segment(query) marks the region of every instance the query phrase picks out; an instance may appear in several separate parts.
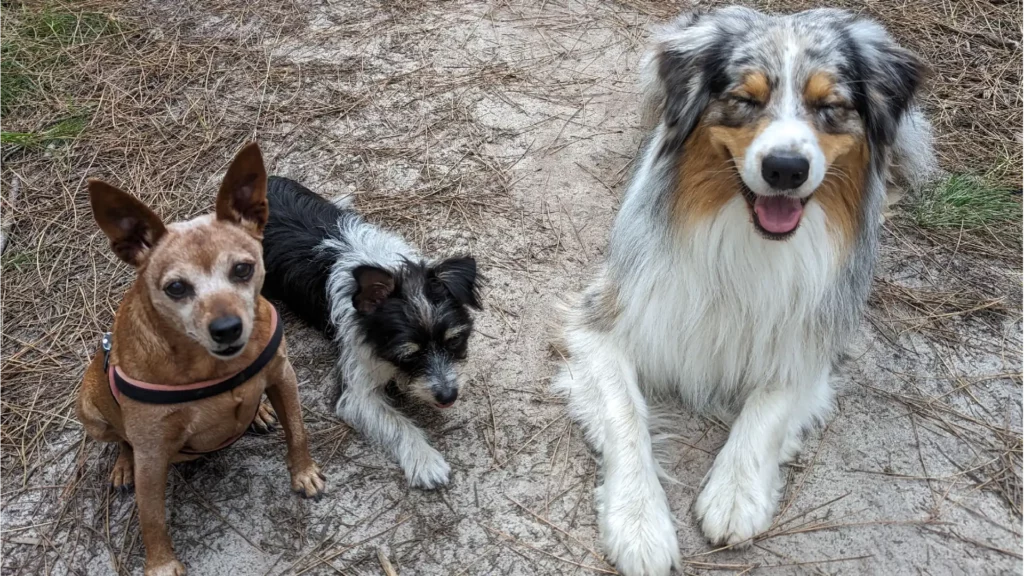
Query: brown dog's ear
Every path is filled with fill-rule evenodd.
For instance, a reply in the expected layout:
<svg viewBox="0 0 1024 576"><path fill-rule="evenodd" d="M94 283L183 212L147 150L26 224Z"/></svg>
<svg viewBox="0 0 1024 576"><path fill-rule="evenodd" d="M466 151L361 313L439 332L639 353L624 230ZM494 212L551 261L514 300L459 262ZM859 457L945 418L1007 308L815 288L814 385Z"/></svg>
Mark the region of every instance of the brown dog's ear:
<svg viewBox="0 0 1024 576"><path fill-rule="evenodd" d="M269 216L269 209L266 196L267 176L259 146L255 143L250 143L239 151L229 167L221 186L216 203L216 219L240 225L256 238L262 238L262 233Z"/></svg>
<svg viewBox="0 0 1024 576"><path fill-rule="evenodd" d="M358 266L352 273L357 283L357 289L352 298L353 306L360 314L371 314L395 291L395 279L391 273L380 268L369 266Z"/></svg>
<svg viewBox="0 0 1024 576"><path fill-rule="evenodd" d="M110 240L112 250L121 260L136 267L144 263L151 250L166 233L166 229L160 218L142 202L129 194L105 182L95 179L88 179L88 187L90 202L94 218L101 229Z"/></svg>

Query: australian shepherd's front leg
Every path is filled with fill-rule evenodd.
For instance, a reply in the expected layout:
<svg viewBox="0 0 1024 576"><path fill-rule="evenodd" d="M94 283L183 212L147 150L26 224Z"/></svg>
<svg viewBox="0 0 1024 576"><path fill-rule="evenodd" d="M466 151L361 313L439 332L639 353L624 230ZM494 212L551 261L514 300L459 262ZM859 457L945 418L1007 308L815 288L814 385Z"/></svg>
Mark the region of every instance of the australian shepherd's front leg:
<svg viewBox="0 0 1024 576"><path fill-rule="evenodd" d="M806 382L789 383L773 388L758 389L747 398L739 415L732 426L728 440L717 456L694 505L694 511L707 538L714 544L747 545L755 535L769 528L784 484L779 465L792 460L800 449L802 431L814 423L827 409L830 403L831 389L828 384L828 370L824 370Z"/></svg>
<svg viewBox="0 0 1024 576"><path fill-rule="evenodd" d="M667 574L671 568L681 566L678 542L666 495L658 477L658 465L654 457L648 423L648 406L638 384L636 367L630 358L607 334L585 329L566 331L566 343L572 358L555 383L555 389L568 397L570 413L582 427L593 448L602 455L602 483L595 492L601 532L609 558L626 574Z"/></svg>

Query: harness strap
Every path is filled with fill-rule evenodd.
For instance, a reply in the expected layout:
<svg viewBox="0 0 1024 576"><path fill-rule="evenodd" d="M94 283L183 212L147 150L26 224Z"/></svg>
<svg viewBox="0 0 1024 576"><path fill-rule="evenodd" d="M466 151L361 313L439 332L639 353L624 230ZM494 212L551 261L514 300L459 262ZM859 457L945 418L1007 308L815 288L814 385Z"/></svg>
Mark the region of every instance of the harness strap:
<svg viewBox="0 0 1024 576"><path fill-rule="evenodd" d="M275 308L271 304L272 320L272 335L267 345L253 363L234 375L223 379L203 381L185 385L175 386L148 383L133 379L124 374L117 365L110 369L109 358L112 347L112 333L104 333L101 346L104 351L104 367L112 395L119 405L122 394L136 401L151 404L174 404L199 400L218 395L236 388L256 375L273 359L283 339L283 325ZM195 451L183 448L179 451L184 454L197 455L211 453L230 446L244 435L245 431L209 451ZM257 403L253 421L258 413L261 404Z"/></svg>
<svg viewBox="0 0 1024 576"><path fill-rule="evenodd" d="M247 381L260 372L274 357L283 339L283 324L279 319L276 309L271 305L273 334L267 345L254 362L235 375L223 379L203 381L190 384L173 386L149 383L136 380L124 374L118 365L106 370L112 392L117 400L121 394L137 401L150 404L175 404L205 399L234 389ZM104 347L109 359L109 350L106 346L109 339L104 335Z"/></svg>

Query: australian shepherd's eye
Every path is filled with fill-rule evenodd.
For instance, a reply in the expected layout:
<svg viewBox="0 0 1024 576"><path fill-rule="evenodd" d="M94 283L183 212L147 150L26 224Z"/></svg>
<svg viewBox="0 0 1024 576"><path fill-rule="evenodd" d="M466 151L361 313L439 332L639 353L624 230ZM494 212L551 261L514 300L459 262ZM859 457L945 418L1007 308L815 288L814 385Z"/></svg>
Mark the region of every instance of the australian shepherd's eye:
<svg viewBox="0 0 1024 576"><path fill-rule="evenodd" d="M732 104L741 107L749 109L754 109L762 107L764 103L744 95L732 94L728 96L727 101Z"/></svg>

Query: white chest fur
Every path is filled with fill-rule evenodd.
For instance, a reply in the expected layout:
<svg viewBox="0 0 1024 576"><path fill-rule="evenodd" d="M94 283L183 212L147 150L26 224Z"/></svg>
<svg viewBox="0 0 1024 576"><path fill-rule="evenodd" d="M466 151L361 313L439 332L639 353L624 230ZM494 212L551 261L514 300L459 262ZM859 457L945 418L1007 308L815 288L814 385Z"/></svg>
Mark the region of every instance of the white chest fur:
<svg viewBox="0 0 1024 576"><path fill-rule="evenodd" d="M773 241L762 238L751 225L749 210L741 197L734 198L715 216L699 223L664 245L651 247L645 270L634 282L625 283L619 302L624 306L615 332L636 360L642 386L649 389L678 388L685 400L699 407L746 396L751 389L766 386L785 386L808 381L808 371L819 372L829 360L822 350L817 311L837 271L837 251L826 228L824 211L812 200L807 206L800 227L788 241Z"/></svg>

